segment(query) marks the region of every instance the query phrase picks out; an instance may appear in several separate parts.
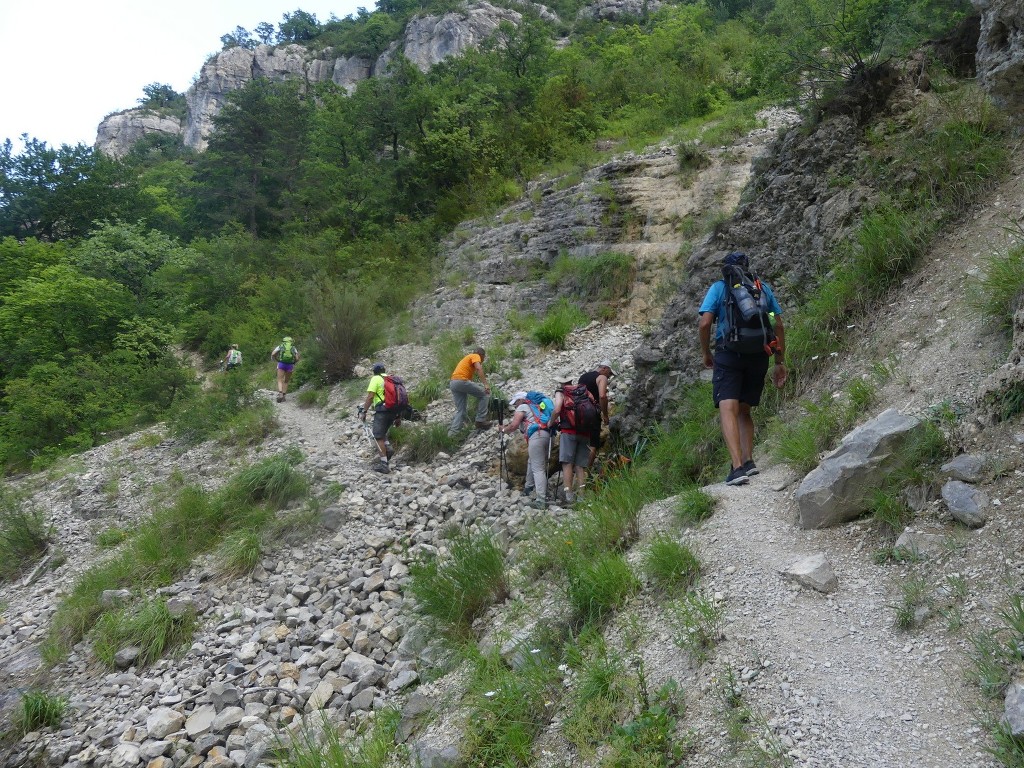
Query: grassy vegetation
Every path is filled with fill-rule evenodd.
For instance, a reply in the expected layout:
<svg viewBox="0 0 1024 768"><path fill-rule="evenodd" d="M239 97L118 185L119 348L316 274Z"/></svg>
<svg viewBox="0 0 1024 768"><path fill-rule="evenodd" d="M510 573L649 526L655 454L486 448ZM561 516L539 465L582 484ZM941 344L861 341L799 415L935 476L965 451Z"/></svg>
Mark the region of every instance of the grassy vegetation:
<svg viewBox="0 0 1024 768"><path fill-rule="evenodd" d="M416 607L420 614L435 622L442 630L454 636L468 635L474 620L493 604L503 601L508 596L508 580L503 553L491 538L482 535L476 536L460 535L449 542L449 557L443 561L435 557L413 564L410 569L409 591L416 600Z"/></svg>
<svg viewBox="0 0 1024 768"><path fill-rule="evenodd" d="M27 690L22 695L19 708L14 715L14 724L17 731L22 735L45 728L59 729L67 709L68 701L65 697L56 696L41 690Z"/></svg>
<svg viewBox="0 0 1024 768"><path fill-rule="evenodd" d="M981 275L971 283L968 298L970 306L982 316L989 320L1002 331L1008 334L1012 331L1014 314L1022 305L1022 294L1024 294L1024 244L1010 248L1006 252L994 254L985 259ZM1024 236L1024 231L1020 231L1019 235Z"/></svg>
<svg viewBox="0 0 1024 768"><path fill-rule="evenodd" d="M583 311L575 304L567 300L563 299L558 301L539 322L532 331L533 337L542 346L555 349L564 349L567 338L572 331L586 324L589 319Z"/></svg>
<svg viewBox="0 0 1024 768"><path fill-rule="evenodd" d="M639 588L639 581L621 553L604 551L587 558L578 557L572 559L566 564L567 596L576 626L587 626L599 624L621 606Z"/></svg>
<svg viewBox="0 0 1024 768"><path fill-rule="evenodd" d="M303 728L277 756L277 764L284 768L385 768L399 749L396 745L395 735L401 720L401 714L397 709L387 708L376 713L358 740L350 742L345 739L340 731L324 717L320 723Z"/></svg>
<svg viewBox="0 0 1024 768"><path fill-rule="evenodd" d="M903 580L900 585L901 599L894 607L895 612L894 627L904 631L909 631L922 622L921 616L927 616L927 609L930 605L930 598L928 585L924 578L917 577Z"/></svg>
<svg viewBox="0 0 1024 768"><path fill-rule="evenodd" d="M710 652L722 637L723 609L711 599L697 592L687 592L681 599L669 605L667 610L670 623L674 631L673 639L676 644L698 662L704 662L709 658Z"/></svg>
<svg viewBox="0 0 1024 768"><path fill-rule="evenodd" d="M454 454L465 440L465 433L452 436L448 435L448 425L437 423L422 424L404 423L389 431L389 438L395 447L404 450L403 458L410 463L423 463L430 462L440 453Z"/></svg>
<svg viewBox="0 0 1024 768"><path fill-rule="evenodd" d="M599 302L605 303L618 301L628 296L634 278L635 260L632 255L610 252L595 256L585 257L571 257L565 254L558 256L545 276L546 283L558 289L559 293L580 304L592 305Z"/></svg>
<svg viewBox="0 0 1024 768"><path fill-rule="evenodd" d="M39 510L28 506L27 502L17 494L5 489L0 489L0 582L11 580L29 568L46 553L51 535L50 527L46 523L43 513Z"/></svg>
<svg viewBox="0 0 1024 768"><path fill-rule="evenodd" d="M610 651L600 637L590 633L578 643L567 647L567 658L576 675L567 714L562 724L562 733L585 758L592 758L598 745L612 733L616 725L624 720L635 700L635 687L629 677L625 661L618 653Z"/></svg>
<svg viewBox="0 0 1024 768"><path fill-rule="evenodd" d="M134 646L140 649L137 665L146 666L160 658L166 653L182 646L190 640L197 624L194 612L190 611L179 617L171 616L163 599L144 600L140 606L102 613L96 623L93 640L93 650L97 657L109 666L113 668L115 656L119 650L129 646Z"/></svg>
<svg viewBox="0 0 1024 768"><path fill-rule="evenodd" d="M666 592L682 588L684 589L695 583L699 576L701 567L700 561L689 547L664 534L659 534L651 541L645 560L645 570L654 585Z"/></svg>
<svg viewBox="0 0 1024 768"><path fill-rule="evenodd" d="M683 525L690 526L697 525L712 516L717 500L702 490L699 486L694 485L685 488L679 492L676 507L676 517Z"/></svg>
<svg viewBox="0 0 1024 768"><path fill-rule="evenodd" d="M242 471L217 493L210 493L191 485L181 489L171 504L157 511L139 526L115 556L88 569L57 608L43 650L44 658L51 664L57 662L100 621L105 612L100 600L103 590L127 588L139 593L171 583L190 565L195 557L214 548L227 536L242 529L266 525L273 518L273 511L308 493L308 482L294 468L303 458L296 451L271 457ZM121 622L109 618L111 637L117 636L115 630L131 617L125 616ZM159 619L155 614L147 614L155 621Z"/></svg>

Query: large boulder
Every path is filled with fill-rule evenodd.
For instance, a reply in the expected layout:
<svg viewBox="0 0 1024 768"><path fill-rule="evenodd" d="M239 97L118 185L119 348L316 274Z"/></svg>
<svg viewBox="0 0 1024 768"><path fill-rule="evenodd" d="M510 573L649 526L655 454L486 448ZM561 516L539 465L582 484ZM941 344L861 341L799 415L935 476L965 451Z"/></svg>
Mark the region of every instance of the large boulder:
<svg viewBox="0 0 1024 768"><path fill-rule="evenodd" d="M795 495L799 513L799 525L806 529L817 529L835 526L856 518L865 511L867 499L872 491L880 487L888 474L900 465L902 450L910 436L923 425L918 418L901 414L894 409L888 409L844 437L839 447L823 459L821 463L804 478Z"/></svg>
<svg viewBox="0 0 1024 768"><path fill-rule="evenodd" d="M1019 117L1024 116L1024 6L1017 0L971 0L981 16L981 26L976 57L977 75L983 86L998 104L1009 112Z"/></svg>

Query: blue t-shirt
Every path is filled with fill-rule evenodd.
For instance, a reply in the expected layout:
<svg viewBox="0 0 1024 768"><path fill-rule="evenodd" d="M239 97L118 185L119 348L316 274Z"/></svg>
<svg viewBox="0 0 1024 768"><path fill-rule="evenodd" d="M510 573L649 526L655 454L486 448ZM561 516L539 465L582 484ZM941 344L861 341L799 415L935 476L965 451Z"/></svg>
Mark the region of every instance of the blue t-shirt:
<svg viewBox="0 0 1024 768"><path fill-rule="evenodd" d="M724 340L728 326L726 315L726 307L725 296L726 286L724 280L718 280L710 287L703 301L700 306L699 313L712 312L716 313L716 344L721 344ZM768 299L769 311L781 317L782 311L770 287L766 282L762 281L761 285Z"/></svg>

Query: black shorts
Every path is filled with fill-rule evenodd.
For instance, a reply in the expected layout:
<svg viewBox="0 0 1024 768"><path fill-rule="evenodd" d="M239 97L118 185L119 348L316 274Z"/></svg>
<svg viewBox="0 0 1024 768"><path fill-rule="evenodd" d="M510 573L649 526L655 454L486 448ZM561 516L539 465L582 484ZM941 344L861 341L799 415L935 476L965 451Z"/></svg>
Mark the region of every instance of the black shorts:
<svg viewBox="0 0 1024 768"><path fill-rule="evenodd" d="M372 436L378 440L386 438L387 432L399 416L397 412L380 410L373 413Z"/></svg>
<svg viewBox="0 0 1024 768"><path fill-rule="evenodd" d="M735 400L753 406L759 405L770 361L770 356L762 354L742 355L734 352L718 349L714 355L714 367L712 379L714 404L717 408L722 400Z"/></svg>

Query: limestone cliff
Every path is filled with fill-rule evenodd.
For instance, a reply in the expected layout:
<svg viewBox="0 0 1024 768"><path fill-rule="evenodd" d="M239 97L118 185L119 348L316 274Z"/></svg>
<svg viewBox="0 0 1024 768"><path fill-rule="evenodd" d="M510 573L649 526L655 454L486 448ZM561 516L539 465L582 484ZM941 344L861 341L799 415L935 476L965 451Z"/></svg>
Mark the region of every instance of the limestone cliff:
<svg viewBox="0 0 1024 768"><path fill-rule="evenodd" d="M260 45L253 49L237 47L222 51L204 64L195 83L185 92L188 111L185 122L175 129L168 121L155 122L150 113L133 109L107 118L98 126L96 148L114 157L123 157L142 136L152 132L180 134L184 145L201 152L206 148L213 126L213 119L222 108L229 94L256 78L266 78L272 81L301 80L308 84L329 80L351 92L361 80L385 72L389 63L400 54L424 72L443 60L478 46L498 29L502 22L519 24L523 14L482 1L467 4L464 9L439 16L416 16L409 22L401 40L395 42L375 60L357 57L336 56L331 50L313 51L297 44L274 46ZM554 21L557 17L543 6L529 4L543 18Z"/></svg>

